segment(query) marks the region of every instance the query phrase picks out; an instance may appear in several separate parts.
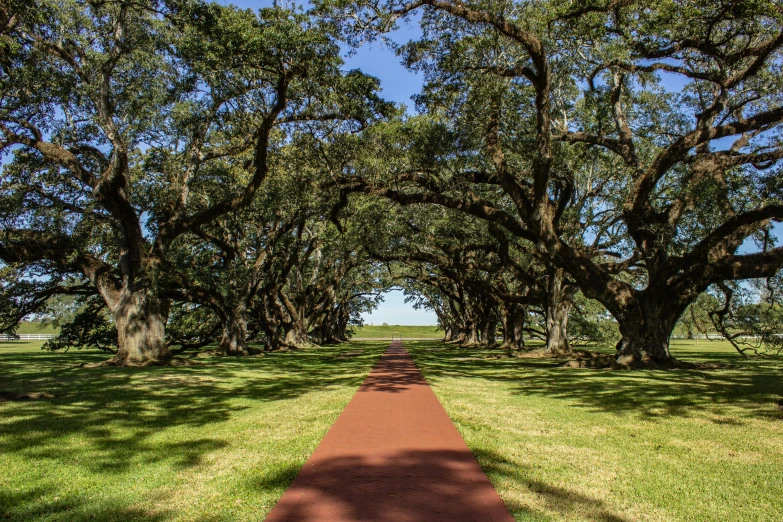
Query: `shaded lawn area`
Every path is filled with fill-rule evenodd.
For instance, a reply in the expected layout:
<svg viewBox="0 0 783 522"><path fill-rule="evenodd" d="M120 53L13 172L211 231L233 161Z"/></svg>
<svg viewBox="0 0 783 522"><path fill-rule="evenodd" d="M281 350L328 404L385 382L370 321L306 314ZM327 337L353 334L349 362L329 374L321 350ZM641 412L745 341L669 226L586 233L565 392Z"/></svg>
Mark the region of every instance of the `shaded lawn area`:
<svg viewBox="0 0 783 522"><path fill-rule="evenodd" d="M0 402L0 519L34 521L133 520L263 520L389 343L371 342L271 354L262 357L198 359L206 364L197 366L133 368L78 368L77 363L102 361L109 356L97 352L41 353L40 342L0 343L0 392L46 392L57 396L52 400Z"/></svg>
<svg viewBox="0 0 783 522"><path fill-rule="evenodd" d="M678 342L671 347L681 360L725 363L732 368L713 370L651 370L617 371L560 368L561 360L496 358L502 351L457 348L435 341L406 342L407 348L517 521L577 520L614 522L629 521L783 521L783 413L778 403L783 400L783 358L745 361L725 342Z"/></svg>

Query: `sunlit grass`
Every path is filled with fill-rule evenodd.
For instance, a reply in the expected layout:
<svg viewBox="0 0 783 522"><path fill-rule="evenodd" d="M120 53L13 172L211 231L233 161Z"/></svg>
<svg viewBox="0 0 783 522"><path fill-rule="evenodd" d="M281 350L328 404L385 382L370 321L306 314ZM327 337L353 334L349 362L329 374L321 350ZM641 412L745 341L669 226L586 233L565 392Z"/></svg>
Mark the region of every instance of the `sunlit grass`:
<svg viewBox="0 0 783 522"><path fill-rule="evenodd" d="M443 339L444 332L435 326L422 326L376 325L374 326L366 325L361 327L355 328L354 338L383 339L389 340L393 337L396 339L402 338L404 340L407 338Z"/></svg>
<svg viewBox="0 0 783 522"><path fill-rule="evenodd" d="M673 342L672 349L680 359L698 362L717 362L731 367L717 370L624 371L560 369L561 360L496 358L501 351L465 349L430 341L405 343L446 409L517 520L648 521L783 521L783 414L777 402L783 400L783 359L745 361L724 342Z"/></svg>
<svg viewBox="0 0 783 522"><path fill-rule="evenodd" d="M56 396L52 400L0 402L0 519L32 521L137 520L263 520L348 401L388 343L370 342L236 359L206 359L201 366L132 368L79 368L77 363L103 361L109 355L92 352L50 353L40 351L40 343L0 343L0 392L45 392Z"/></svg>
<svg viewBox="0 0 783 522"><path fill-rule="evenodd" d="M18 326L16 333L19 334L57 334L59 330L51 325L47 324L47 326L40 322L21 322Z"/></svg>
<svg viewBox="0 0 783 522"><path fill-rule="evenodd" d="M262 520L350 398L387 343L357 343L243 359L206 359L203 366L159 368L78 368L77 363L104 360L108 355L89 352L54 354L40 351L40 342L0 343L0 392L49 392L55 399L0 404L0 517L17 520ZM783 415L777 402L783 400L783 359L744 360L723 342L673 342L672 351L683 360L720 363L728 367L719 370L629 371L578 370L562 368L553 360L496 358L504 352L459 348L431 340L405 343L491 480L518 520L661 521L783 520Z"/></svg>

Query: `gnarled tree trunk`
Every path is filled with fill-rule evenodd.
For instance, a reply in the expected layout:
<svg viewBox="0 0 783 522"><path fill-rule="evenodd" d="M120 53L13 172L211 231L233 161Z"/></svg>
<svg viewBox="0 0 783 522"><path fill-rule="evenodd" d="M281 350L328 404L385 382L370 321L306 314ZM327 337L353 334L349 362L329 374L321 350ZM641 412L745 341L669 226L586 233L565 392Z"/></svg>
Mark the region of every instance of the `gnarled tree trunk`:
<svg viewBox="0 0 783 522"><path fill-rule="evenodd" d="M464 344L471 346L478 345L480 342L480 338L478 328L475 322L470 321L467 325L466 331L466 335L464 339Z"/></svg>
<svg viewBox="0 0 783 522"><path fill-rule="evenodd" d="M503 343L501 347L508 350L518 350L524 348L524 324L525 320L522 309L517 303L512 303L504 308L503 313Z"/></svg>
<svg viewBox="0 0 783 522"><path fill-rule="evenodd" d="M570 354L572 350L568 339L567 328L569 314L573 304L572 300L575 288L565 282L565 275L563 269L550 269L547 293L546 326L547 341L546 346L546 353L553 355Z"/></svg>
<svg viewBox="0 0 783 522"><path fill-rule="evenodd" d="M245 355L248 353L247 342L248 331L247 326L247 321L243 311L239 310L232 310L228 315L224 321L222 335L219 344L219 350L226 355Z"/></svg>
<svg viewBox="0 0 783 522"><path fill-rule="evenodd" d="M663 295L655 295L649 290L639 297L638 301L617 316L622 337L617 346L616 360L619 364L630 365L639 363L647 365L660 364L670 364L674 362L669 350L669 339L678 319L687 306L673 297L668 298Z"/></svg>
<svg viewBox="0 0 783 522"><path fill-rule="evenodd" d="M264 346L264 351L272 351L280 349L282 345L282 337L281 330L274 325L268 325L264 330L266 337L266 342Z"/></svg>
<svg viewBox="0 0 783 522"><path fill-rule="evenodd" d="M454 338L454 329L452 325L448 324L447 323L444 327L444 342L449 342L453 340Z"/></svg>
<svg viewBox="0 0 783 522"><path fill-rule="evenodd" d="M457 343L462 344L466 342L468 338L468 327L463 323L454 327L454 333L452 339L453 342Z"/></svg>
<svg viewBox="0 0 783 522"><path fill-rule="evenodd" d="M165 340L165 320L162 311L160 298L148 289L138 289L134 291L124 287L120 292L118 300L112 311L118 334L118 353L106 364L132 366L153 364L166 362L172 357Z"/></svg>
<svg viewBox="0 0 783 522"><path fill-rule="evenodd" d="M295 323L288 324L284 324L285 335L282 342L284 346L292 348L301 348L309 346L311 344L308 337L307 332L303 330L302 325Z"/></svg>
<svg viewBox="0 0 783 522"><path fill-rule="evenodd" d="M483 346L490 347L496 345L495 335L497 328L497 319L494 314L490 314L484 322L483 327L480 333L481 335L480 344Z"/></svg>

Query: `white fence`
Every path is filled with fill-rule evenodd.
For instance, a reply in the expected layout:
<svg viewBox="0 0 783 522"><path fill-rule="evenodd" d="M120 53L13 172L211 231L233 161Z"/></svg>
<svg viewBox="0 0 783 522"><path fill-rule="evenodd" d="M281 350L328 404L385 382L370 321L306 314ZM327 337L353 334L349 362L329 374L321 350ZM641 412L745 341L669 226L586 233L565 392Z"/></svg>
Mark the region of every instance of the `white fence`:
<svg viewBox="0 0 783 522"><path fill-rule="evenodd" d="M56 335L52 334L20 334L16 335L0 334L0 342L13 341L45 340L55 339Z"/></svg>

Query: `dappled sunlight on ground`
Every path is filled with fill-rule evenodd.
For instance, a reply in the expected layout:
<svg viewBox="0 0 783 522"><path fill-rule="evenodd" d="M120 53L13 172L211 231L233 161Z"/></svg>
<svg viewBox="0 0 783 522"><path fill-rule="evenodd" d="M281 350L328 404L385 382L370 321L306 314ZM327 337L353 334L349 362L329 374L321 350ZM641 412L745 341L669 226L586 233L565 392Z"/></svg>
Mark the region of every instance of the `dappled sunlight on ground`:
<svg viewBox="0 0 783 522"><path fill-rule="evenodd" d="M783 462L783 414L777 402L783 397L783 359L744 360L727 346L710 344L710 351L683 343L674 348L682 360L698 362L719 362L727 367L713 370L646 370L616 371L561 368L563 361L541 358L496 358L504 352L496 349L471 349L422 340L405 344L468 444L517 520L684 520L701 521L750 520L783 520L783 485L779 480Z"/></svg>
<svg viewBox="0 0 783 522"><path fill-rule="evenodd" d="M0 403L0 467L5 471L0 479L0 514L20 520L86 520L91 514L95 520L198 520L207 512L227 518L254 518L270 509L306 458L355 391L388 343L365 343L272 354L263 357L207 359L199 366L130 368L80 368L76 365L108 358L105 354L85 352L58 354L38 351L38 345L0 344L0 389L16 391L47 391L56 397L49 400Z"/></svg>

